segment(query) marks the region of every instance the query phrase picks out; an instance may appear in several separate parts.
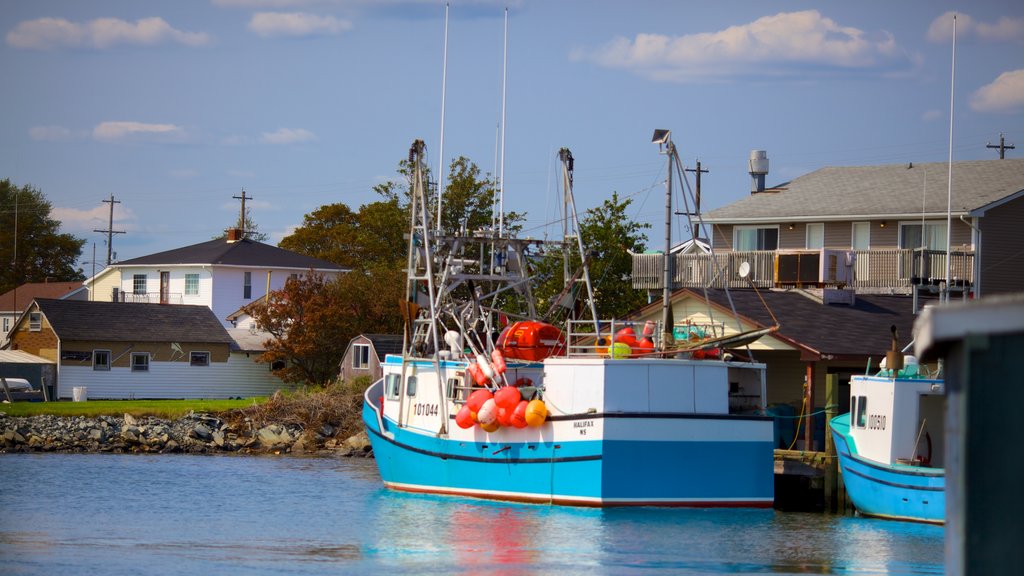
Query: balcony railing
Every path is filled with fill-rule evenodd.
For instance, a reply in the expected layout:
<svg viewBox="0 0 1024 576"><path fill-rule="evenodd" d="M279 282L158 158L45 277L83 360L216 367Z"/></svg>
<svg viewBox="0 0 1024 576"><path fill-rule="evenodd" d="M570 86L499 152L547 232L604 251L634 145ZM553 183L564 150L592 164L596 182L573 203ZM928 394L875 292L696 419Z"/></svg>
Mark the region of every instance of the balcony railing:
<svg viewBox="0 0 1024 576"><path fill-rule="evenodd" d="M183 295L180 293L164 293L161 299L161 293L157 292L138 293L134 292L120 292L117 299L122 302L133 303L155 303L178 304L183 304Z"/></svg>
<svg viewBox="0 0 1024 576"><path fill-rule="evenodd" d="M844 257L839 265L853 268L841 277L848 278L841 282L819 277L816 282L801 282L805 287L842 285L860 289L885 289L907 291L915 284L937 284L946 277L946 251L914 249L885 249L840 251ZM786 253L775 251L742 251L711 254L674 254L673 289L686 288L733 288L749 286L751 281L758 288L783 287L794 283L778 281L778 256ZM633 254L632 280L634 289L659 290L663 287L663 255L657 254ZM973 284L974 251L952 251L950 255L950 277L959 285ZM739 268L744 261L750 265L749 282L739 276ZM845 254L850 254L849 265Z"/></svg>

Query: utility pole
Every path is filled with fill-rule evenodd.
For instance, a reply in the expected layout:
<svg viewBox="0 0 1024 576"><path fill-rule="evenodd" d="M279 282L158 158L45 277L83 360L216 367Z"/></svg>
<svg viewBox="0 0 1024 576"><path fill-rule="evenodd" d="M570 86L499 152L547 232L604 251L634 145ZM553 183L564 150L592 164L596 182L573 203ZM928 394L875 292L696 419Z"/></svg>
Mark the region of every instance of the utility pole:
<svg viewBox="0 0 1024 576"><path fill-rule="evenodd" d="M683 169L687 172L696 172L695 205L695 210L698 215L700 213L701 191L701 174L710 172L707 169L701 170L701 163L698 159L697 161L695 169Z"/></svg>
<svg viewBox="0 0 1024 576"><path fill-rule="evenodd" d="M113 194L111 194L110 199L101 201L104 203L109 203L110 205L108 226L106 230L94 230L94 232L106 233L108 235L107 244L107 254L106 265L110 267L112 260L112 240L113 234L125 234L125 231L117 231L113 230L113 219L114 205L122 202L115 200Z"/></svg>
<svg viewBox="0 0 1024 576"><path fill-rule="evenodd" d="M246 233L245 228L245 203L247 199L250 200L254 198L250 197L247 197L244 188L243 188L240 196L233 196L234 199L241 199L241 206L238 227L241 231L241 237L245 238Z"/></svg>
<svg viewBox="0 0 1024 576"><path fill-rule="evenodd" d="M994 145L990 143L986 144L986 148L995 149L999 149L999 160L1005 159L1005 149L1015 149L1015 145L1006 145L1005 142L1003 133L1000 133L999 145Z"/></svg>

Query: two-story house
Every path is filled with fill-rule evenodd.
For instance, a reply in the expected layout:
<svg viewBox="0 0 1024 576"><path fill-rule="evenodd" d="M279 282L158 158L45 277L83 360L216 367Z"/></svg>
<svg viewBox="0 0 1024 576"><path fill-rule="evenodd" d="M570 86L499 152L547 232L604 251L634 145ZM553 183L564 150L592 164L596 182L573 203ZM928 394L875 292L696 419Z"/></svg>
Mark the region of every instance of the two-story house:
<svg viewBox="0 0 1024 576"><path fill-rule="evenodd" d="M1024 237L1017 229L1024 220L1024 159L946 162L873 166L827 167L770 188L755 185L750 195L704 216L719 263L713 266L710 255L675 255L675 280L679 287L701 287L706 280L712 285L746 286L746 281L736 277L738 266L746 260L752 267L751 277L759 287L843 285L866 291L910 294L914 286L943 284L947 273L947 238L950 247L949 274L952 286L973 292L975 296L1021 291L1021 275L1015 262L1024 251ZM634 256L634 287L660 289L660 253Z"/></svg>
<svg viewBox="0 0 1024 576"><path fill-rule="evenodd" d="M229 316L245 306L262 298L270 291L282 289L288 279L314 271L330 278L348 271L336 264L243 238L239 230L230 230L227 239L219 239L115 263L86 282L92 300L140 303L207 305L226 328L232 326Z"/></svg>

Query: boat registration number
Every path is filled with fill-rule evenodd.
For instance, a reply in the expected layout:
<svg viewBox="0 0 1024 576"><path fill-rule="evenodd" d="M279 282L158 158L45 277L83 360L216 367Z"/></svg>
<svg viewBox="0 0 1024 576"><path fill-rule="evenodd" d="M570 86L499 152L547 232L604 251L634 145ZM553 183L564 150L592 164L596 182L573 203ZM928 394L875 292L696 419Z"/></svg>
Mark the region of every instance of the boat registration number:
<svg viewBox="0 0 1024 576"><path fill-rule="evenodd" d="M439 411L438 405L436 404L416 403L414 406L415 415L432 416L436 416Z"/></svg>
<svg viewBox="0 0 1024 576"><path fill-rule="evenodd" d="M881 430L885 430L886 426L886 415L868 415L868 428L871 429Z"/></svg>

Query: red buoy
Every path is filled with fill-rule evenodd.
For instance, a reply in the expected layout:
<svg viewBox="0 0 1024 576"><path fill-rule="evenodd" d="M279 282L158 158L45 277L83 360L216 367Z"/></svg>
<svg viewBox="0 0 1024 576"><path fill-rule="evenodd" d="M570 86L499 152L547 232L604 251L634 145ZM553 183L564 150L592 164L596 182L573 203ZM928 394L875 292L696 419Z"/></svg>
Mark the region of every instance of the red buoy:
<svg viewBox="0 0 1024 576"><path fill-rule="evenodd" d="M481 389L473 392L469 397L465 405L469 407L470 411L475 413L479 411L481 407L485 402L493 397L493 395L489 390Z"/></svg>
<svg viewBox="0 0 1024 576"><path fill-rule="evenodd" d="M494 395L494 399L499 408L505 408L510 412L514 409L521 399L521 394L519 389L513 386L507 386L498 390Z"/></svg>
<svg viewBox="0 0 1024 576"><path fill-rule="evenodd" d="M512 413L510 420L512 426L516 428L523 428L527 427L526 413L529 402L525 400L521 400Z"/></svg>
<svg viewBox="0 0 1024 576"><path fill-rule="evenodd" d="M471 428L476 423L472 412L467 405L463 405L456 415L456 422L459 427L465 429Z"/></svg>

